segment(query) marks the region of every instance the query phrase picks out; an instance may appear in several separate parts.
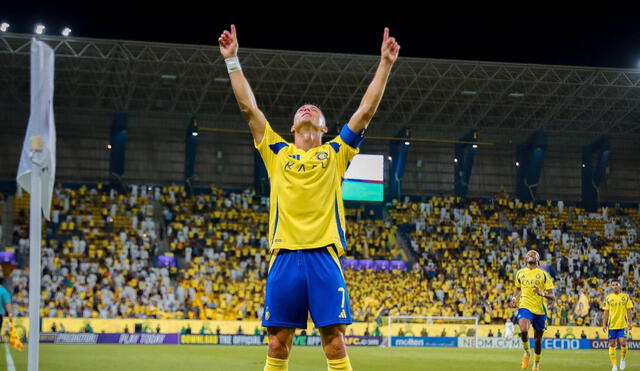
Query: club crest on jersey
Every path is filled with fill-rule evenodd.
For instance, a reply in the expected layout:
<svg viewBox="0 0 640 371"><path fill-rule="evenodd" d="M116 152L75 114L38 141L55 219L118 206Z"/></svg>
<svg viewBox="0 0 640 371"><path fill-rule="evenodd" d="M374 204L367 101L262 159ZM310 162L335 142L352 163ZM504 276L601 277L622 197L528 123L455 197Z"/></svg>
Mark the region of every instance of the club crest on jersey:
<svg viewBox="0 0 640 371"><path fill-rule="evenodd" d="M328 152L321 151L316 154L316 159L320 161L322 161L326 160L329 156Z"/></svg>
<svg viewBox="0 0 640 371"><path fill-rule="evenodd" d="M540 279L540 274L538 274L540 273L536 274L536 279Z"/></svg>

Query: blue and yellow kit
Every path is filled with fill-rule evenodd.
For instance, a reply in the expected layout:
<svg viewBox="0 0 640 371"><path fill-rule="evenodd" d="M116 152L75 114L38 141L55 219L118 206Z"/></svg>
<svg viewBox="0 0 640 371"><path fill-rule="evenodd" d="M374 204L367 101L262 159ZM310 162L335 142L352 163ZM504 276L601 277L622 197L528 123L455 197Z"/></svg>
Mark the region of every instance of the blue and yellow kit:
<svg viewBox="0 0 640 371"><path fill-rule="evenodd" d="M608 337L610 341L619 338L626 338L626 331L628 326L627 319L627 310L635 308L632 301L628 294L624 293L620 293L618 294L612 293L605 298L603 309L609 311L608 322L607 324L608 328Z"/></svg>
<svg viewBox="0 0 640 371"><path fill-rule="evenodd" d="M338 136L332 140L312 149L305 151L286 141L266 123L264 135L260 143L254 143L265 164L269 176L271 188L270 198L269 241L272 252L266 290L263 325L299 328L306 328L309 311L317 328L338 323L352 323L347 291L339 258L346 252L345 221L341 190L343 176L352 158L358 153L363 137L353 132L345 125Z"/></svg>
<svg viewBox="0 0 640 371"><path fill-rule="evenodd" d="M536 331L541 332L546 328L547 308L545 298L535 293L534 288L540 289L543 293L554 288L553 280L546 271L538 267L533 269L527 267L519 270L515 276L515 286L521 289L521 293L518 307L517 318L518 321L523 318L528 319L532 324Z"/></svg>

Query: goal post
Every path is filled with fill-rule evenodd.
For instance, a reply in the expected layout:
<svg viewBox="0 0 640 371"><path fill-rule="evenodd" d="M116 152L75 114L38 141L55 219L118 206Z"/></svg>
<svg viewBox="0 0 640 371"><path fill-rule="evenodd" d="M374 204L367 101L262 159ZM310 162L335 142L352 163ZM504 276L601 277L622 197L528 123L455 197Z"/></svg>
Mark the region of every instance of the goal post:
<svg viewBox="0 0 640 371"><path fill-rule="evenodd" d="M467 337L475 338L475 345L478 341L479 321L479 317L447 316L421 316L400 315L388 317L387 336L387 346L393 347L392 338L406 334L404 336L421 337L427 332L427 337Z"/></svg>

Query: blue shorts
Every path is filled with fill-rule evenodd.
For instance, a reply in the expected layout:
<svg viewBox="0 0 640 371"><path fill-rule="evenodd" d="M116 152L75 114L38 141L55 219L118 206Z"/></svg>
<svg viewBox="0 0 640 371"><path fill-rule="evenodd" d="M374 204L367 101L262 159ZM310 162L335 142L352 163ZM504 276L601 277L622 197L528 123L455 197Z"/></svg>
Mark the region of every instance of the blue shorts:
<svg viewBox="0 0 640 371"><path fill-rule="evenodd" d="M523 308L519 308L517 312L517 321L520 321L522 319L528 319L531 323L535 331L539 332L543 332L546 328L546 318L547 318L546 314L538 315L533 313L527 309Z"/></svg>
<svg viewBox="0 0 640 371"><path fill-rule="evenodd" d="M348 294L336 248L333 244L322 248L299 250L279 249L272 258L266 284L265 305L261 324L266 327L281 327L306 329L309 313L316 327L319 328L336 324L351 324L352 320Z"/></svg>
<svg viewBox="0 0 640 371"><path fill-rule="evenodd" d="M615 340L619 338L626 338L626 330L624 329L617 329L613 330L609 329L608 332L608 340Z"/></svg>

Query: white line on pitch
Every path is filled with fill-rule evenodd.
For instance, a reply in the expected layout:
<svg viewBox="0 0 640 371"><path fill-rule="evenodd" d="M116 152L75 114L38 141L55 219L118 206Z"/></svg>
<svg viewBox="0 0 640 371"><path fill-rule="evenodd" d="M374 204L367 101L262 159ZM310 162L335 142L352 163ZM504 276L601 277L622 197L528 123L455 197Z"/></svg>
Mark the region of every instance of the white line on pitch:
<svg viewBox="0 0 640 371"><path fill-rule="evenodd" d="M7 371L16 371L15 367L14 362L11 356L8 343L5 343L5 349L7 365Z"/></svg>

